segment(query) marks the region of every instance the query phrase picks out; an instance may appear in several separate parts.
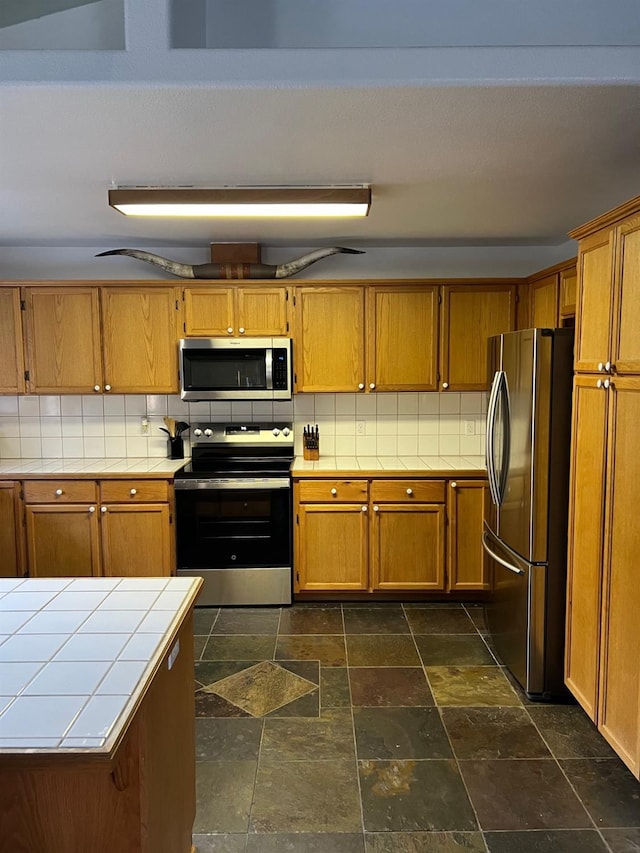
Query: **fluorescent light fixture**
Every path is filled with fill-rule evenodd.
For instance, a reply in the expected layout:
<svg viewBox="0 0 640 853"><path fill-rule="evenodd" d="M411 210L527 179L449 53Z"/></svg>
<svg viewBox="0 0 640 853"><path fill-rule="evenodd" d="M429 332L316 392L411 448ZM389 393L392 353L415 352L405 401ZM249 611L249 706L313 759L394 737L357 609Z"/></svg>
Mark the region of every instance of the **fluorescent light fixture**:
<svg viewBox="0 0 640 853"><path fill-rule="evenodd" d="M248 218L281 217L297 218L304 217L356 217L368 215L371 201L371 191L368 185L350 186L302 187L173 188L155 187L125 187L109 190L109 205L125 215L176 217L241 217Z"/></svg>

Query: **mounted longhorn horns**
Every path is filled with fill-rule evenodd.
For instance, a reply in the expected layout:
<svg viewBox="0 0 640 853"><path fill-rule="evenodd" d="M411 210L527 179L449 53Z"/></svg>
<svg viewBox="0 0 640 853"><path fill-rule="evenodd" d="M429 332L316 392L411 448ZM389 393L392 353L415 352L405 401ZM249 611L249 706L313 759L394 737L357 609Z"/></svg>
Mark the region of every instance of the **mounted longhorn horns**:
<svg viewBox="0 0 640 853"><path fill-rule="evenodd" d="M287 263L275 265L258 263L233 263L229 264L209 263L193 265L177 262L146 251L131 249L117 249L99 253L95 257L122 255L133 257L157 266L178 277L192 279L277 279L286 278L296 274L318 261L331 255L340 253L353 254L365 253L355 249L340 247L333 247L315 250Z"/></svg>

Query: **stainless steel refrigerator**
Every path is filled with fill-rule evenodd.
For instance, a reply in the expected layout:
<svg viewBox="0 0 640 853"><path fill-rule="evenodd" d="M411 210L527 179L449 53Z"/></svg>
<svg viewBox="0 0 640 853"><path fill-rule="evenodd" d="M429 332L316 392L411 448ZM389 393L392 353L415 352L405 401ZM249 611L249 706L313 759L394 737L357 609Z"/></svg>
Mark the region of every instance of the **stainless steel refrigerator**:
<svg viewBox="0 0 640 853"><path fill-rule="evenodd" d="M544 701L565 695L563 677L570 434L574 329L530 329L496 336L489 340L490 375L492 379L487 412L486 459L491 497L491 516L484 524L483 546L492 559L494 578L493 593L486 605L487 623L496 651L531 699Z"/></svg>

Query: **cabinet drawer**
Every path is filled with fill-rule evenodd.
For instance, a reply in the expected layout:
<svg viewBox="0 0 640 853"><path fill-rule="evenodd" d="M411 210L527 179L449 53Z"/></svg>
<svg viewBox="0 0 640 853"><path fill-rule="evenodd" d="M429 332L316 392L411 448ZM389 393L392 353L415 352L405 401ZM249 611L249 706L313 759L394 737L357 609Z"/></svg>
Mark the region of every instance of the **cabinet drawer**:
<svg viewBox="0 0 640 853"><path fill-rule="evenodd" d="M326 501L345 502L367 502L368 484L366 480L304 480L299 482L299 502L322 502Z"/></svg>
<svg viewBox="0 0 640 853"><path fill-rule="evenodd" d="M376 502L414 502L443 503L445 499L445 480L382 480L374 479L371 484L371 501Z"/></svg>
<svg viewBox="0 0 640 853"><path fill-rule="evenodd" d="M106 480L100 482L100 502L122 502L131 503L155 501L166 502L169 498L169 485L167 481L159 480Z"/></svg>
<svg viewBox="0 0 640 853"><path fill-rule="evenodd" d="M45 480L41 481L24 481L24 498L27 503L68 503L73 502L82 503L86 502L91 503L97 502L97 485L95 481L89 480Z"/></svg>

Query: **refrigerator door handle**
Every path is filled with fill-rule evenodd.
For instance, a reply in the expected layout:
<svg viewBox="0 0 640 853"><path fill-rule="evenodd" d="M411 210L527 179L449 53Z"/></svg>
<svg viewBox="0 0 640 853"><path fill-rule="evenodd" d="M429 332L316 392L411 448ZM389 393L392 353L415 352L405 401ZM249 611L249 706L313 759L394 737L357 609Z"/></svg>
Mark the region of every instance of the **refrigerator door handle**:
<svg viewBox="0 0 640 853"><path fill-rule="evenodd" d="M486 446L485 453L490 492L494 505L499 506L500 502L497 475L495 469L494 446L495 421L498 398L502 378L504 375L504 371L496 371L493 380L488 405L486 439Z"/></svg>
<svg viewBox="0 0 640 853"><path fill-rule="evenodd" d="M499 500L497 505L501 506L505 497L509 470L508 472L510 456L511 432L511 409L509 391L506 372L502 371L498 395L503 394L503 428L504 432L502 452L503 456L501 462L500 477L495 473L497 491Z"/></svg>
<svg viewBox="0 0 640 853"><path fill-rule="evenodd" d="M504 567L518 575L523 575L525 574L524 570L508 562L504 559L496 554L489 546L488 536L485 530L482 537L482 543L485 550L491 557Z"/></svg>

